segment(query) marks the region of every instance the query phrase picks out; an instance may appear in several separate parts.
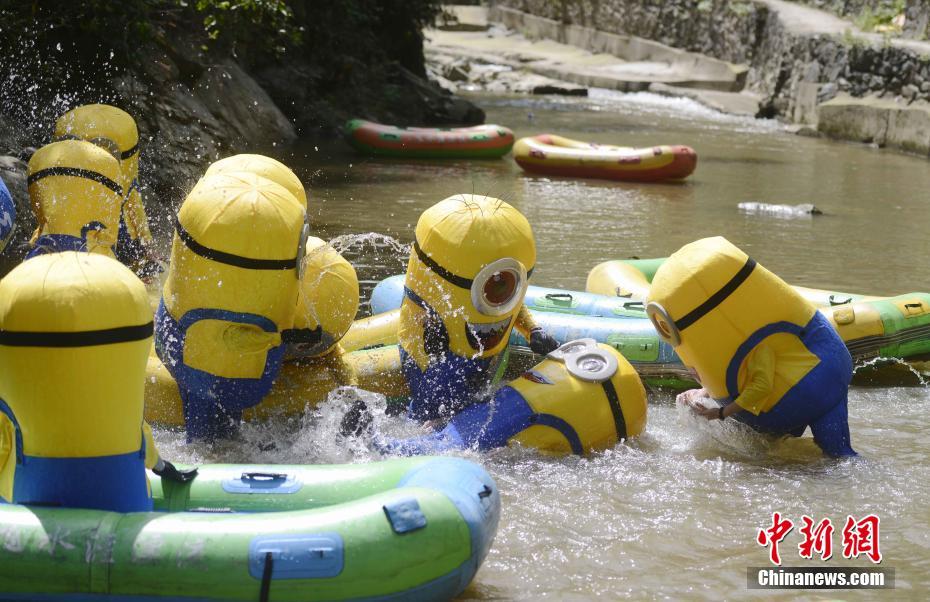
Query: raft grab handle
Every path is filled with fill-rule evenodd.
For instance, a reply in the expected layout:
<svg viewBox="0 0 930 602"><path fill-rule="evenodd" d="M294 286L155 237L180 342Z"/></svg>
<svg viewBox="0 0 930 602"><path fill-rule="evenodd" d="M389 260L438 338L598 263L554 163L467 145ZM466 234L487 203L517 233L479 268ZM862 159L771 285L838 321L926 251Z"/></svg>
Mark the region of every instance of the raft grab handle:
<svg viewBox="0 0 930 602"><path fill-rule="evenodd" d="M222 484L223 490L228 493L257 493L288 494L295 493L302 488L302 484L297 478L286 473L266 472L242 472L238 478L223 479Z"/></svg>

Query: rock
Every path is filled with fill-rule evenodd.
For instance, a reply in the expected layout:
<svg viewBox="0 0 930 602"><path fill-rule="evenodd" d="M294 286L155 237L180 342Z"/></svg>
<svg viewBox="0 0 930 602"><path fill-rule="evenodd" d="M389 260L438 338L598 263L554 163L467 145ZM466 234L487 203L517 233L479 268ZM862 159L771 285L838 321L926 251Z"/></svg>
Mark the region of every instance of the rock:
<svg viewBox="0 0 930 602"><path fill-rule="evenodd" d="M909 101L914 99L918 94L919 90L916 86L912 85L907 85L902 87L901 91L901 95Z"/></svg>
<svg viewBox="0 0 930 602"><path fill-rule="evenodd" d="M835 97L838 92L838 86L836 83L831 82L823 84L817 94L817 102L820 103L825 102Z"/></svg>
<svg viewBox="0 0 930 602"><path fill-rule="evenodd" d="M588 89L576 87L551 85L540 85L534 87L532 90L532 94L537 95L559 95L583 97L588 97Z"/></svg>
<svg viewBox="0 0 930 602"><path fill-rule="evenodd" d="M443 71L443 75L448 81L454 82L469 81L469 75L466 62L466 64L462 65L456 64L450 65Z"/></svg>

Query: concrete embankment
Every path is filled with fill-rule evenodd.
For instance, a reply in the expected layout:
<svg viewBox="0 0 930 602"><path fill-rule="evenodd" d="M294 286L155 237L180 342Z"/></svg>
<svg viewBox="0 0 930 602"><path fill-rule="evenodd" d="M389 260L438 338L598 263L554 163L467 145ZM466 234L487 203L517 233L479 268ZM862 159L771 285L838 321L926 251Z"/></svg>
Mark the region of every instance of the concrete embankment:
<svg viewBox="0 0 930 602"><path fill-rule="evenodd" d="M491 8L487 19L509 24L528 36L556 40L591 48L591 40L603 40L607 34L644 38L678 50L708 56L732 67L745 87L735 89L761 98L756 115L804 124L804 131L930 155L930 141L925 134L926 102L930 102L930 43L862 31L849 20L810 7L779 0L667 0L661 3L644 3L637 0L617 0L599 3L575 0L554 3L541 0L497 0ZM908 5L908 19L917 20L930 16L930 5L916 8ZM715 107L710 93L690 93L693 97ZM734 91L722 92L715 91L723 100ZM727 109L725 102L717 102L715 108ZM668 83L653 85L657 92ZM680 82L670 92L679 92Z"/></svg>

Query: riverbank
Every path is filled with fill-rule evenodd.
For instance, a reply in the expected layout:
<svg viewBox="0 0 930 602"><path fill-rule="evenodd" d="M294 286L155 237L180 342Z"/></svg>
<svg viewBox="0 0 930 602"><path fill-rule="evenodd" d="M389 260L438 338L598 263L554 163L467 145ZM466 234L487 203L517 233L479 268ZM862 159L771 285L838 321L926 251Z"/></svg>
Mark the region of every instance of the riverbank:
<svg viewBox="0 0 930 602"><path fill-rule="evenodd" d="M926 104L930 99L930 43L864 31L853 22L815 8L778 0L710 0L698 3L674 0L651 6L633 0L593 3L571 0L556 4L535 0L499 0L493 4L487 19L515 26L528 37L541 37L564 42L606 34L639 37L685 51L723 61L745 70L744 86L739 93L760 98L756 116L777 118L804 126L802 132L871 143L930 156L930 123ZM717 91L718 99L691 90L681 93L722 110L727 110L726 92ZM916 23L930 14L930 7L909 7L910 18Z"/></svg>

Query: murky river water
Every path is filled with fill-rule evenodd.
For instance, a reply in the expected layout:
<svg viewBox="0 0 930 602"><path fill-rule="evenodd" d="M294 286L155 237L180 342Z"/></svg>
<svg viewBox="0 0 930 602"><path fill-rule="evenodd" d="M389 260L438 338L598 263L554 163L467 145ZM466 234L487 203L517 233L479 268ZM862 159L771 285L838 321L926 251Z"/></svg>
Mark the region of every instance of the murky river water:
<svg viewBox="0 0 930 602"><path fill-rule="evenodd" d="M465 162L414 162L363 159L346 150L309 148L298 169L309 183L315 221L325 237L376 231L408 243L420 212L443 197L462 192L484 193L508 200L528 217L536 235L539 259L534 283L581 290L590 267L610 258L666 256L688 241L721 233L793 284L887 295L929 289L930 170L926 159L786 134L773 124L721 116L690 103L643 95L599 94L587 99L480 98L490 121L508 125L520 136L549 131L598 142L648 146L660 143L691 145L700 156L696 173L686 184L652 185L562 180L524 175L512 160ZM847 516L879 515L882 566L896 568L895 591L803 593L807 599L926 599L930 593L930 438L930 388L852 388L850 395L850 427L859 458L840 462L823 459L809 438L773 444L731 425L699 421L676 409L670 394L651 393L647 432L636 440L589 459L551 459L521 449L466 456L484 464L499 482L504 504L500 531L487 561L464 597L478 599L679 599L798 598L794 593L746 590L746 567L767 565L767 551L754 542L758 528L770 526L773 510L799 523L802 515L834 520L834 565L870 565L869 560L843 561L841 531ZM186 446L178 433L156 432L164 456L182 461L339 462L374 459L361 445L347 448L334 441L339 411L332 403L289 423L247 426L241 440L215 447ZM362 277L371 281L402 269L406 257L383 246L380 255L368 250L354 255ZM736 205L748 201L791 204L814 203L825 215L790 219L743 212ZM787 566L822 566L821 561L799 559L797 528L784 541L781 550ZM277 450L261 451L258 442L277 440Z"/></svg>

